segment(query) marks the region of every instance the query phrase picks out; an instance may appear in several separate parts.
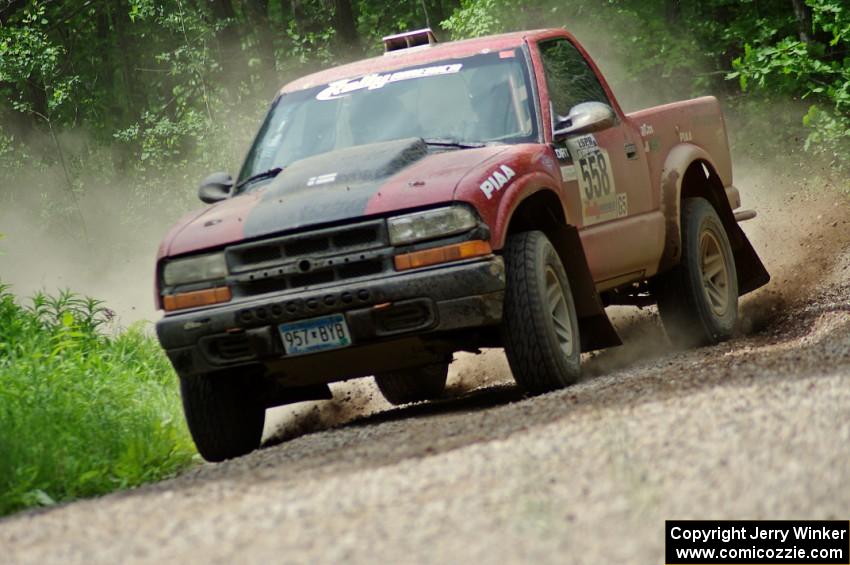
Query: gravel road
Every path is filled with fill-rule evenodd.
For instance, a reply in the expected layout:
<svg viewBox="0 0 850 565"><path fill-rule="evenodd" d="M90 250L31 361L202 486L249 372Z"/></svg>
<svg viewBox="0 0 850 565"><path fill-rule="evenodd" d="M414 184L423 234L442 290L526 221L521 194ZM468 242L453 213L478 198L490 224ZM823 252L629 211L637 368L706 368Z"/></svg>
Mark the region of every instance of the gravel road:
<svg viewBox="0 0 850 565"><path fill-rule="evenodd" d="M848 519L850 495L850 210L833 202L809 201L804 206L811 222L801 226L797 205L786 197L776 199L771 219L748 227L763 249L775 281L743 304L742 334L728 343L688 352L669 351L653 311L618 313L617 324L628 343L624 347L585 357L583 382L566 390L533 398L525 397L512 386L500 351L460 357L453 367L450 398L436 403L393 409L379 400L371 383L337 385L340 399L276 412L269 425L267 448L235 461L201 465L173 480L96 499L0 520L0 563L214 562L485 562L662 563L664 519Z"/></svg>

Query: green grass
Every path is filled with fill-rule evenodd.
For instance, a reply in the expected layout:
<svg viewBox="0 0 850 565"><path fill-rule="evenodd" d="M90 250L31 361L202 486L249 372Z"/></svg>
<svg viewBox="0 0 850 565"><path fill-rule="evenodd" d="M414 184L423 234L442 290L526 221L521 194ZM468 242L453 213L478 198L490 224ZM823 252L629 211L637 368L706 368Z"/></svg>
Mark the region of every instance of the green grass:
<svg viewBox="0 0 850 565"><path fill-rule="evenodd" d="M196 453L183 420L175 375L157 343L138 326L113 336L104 330L111 314L97 302L65 292L56 297L36 295L29 306L20 305L6 287L0 285L0 516L31 506L44 505L100 494L171 476L192 462Z"/></svg>

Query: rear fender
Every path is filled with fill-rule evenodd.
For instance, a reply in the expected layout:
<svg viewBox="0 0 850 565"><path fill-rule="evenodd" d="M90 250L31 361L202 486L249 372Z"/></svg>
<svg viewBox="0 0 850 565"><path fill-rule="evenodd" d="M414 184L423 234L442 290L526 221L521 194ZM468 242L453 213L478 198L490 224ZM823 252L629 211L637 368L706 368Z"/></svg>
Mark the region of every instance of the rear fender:
<svg viewBox="0 0 850 565"><path fill-rule="evenodd" d="M708 163L716 171L716 167L710 155L703 149L694 145L685 143L675 146L668 155L663 168L661 178L661 209L665 219L665 243L658 271L662 272L667 270L679 263L681 256L681 232L680 228L682 188L685 175L691 164L701 161Z"/></svg>
<svg viewBox="0 0 850 565"><path fill-rule="evenodd" d="M752 245L736 221L725 187L731 186L731 173L725 173L729 178L722 178L714 161L706 151L694 145L685 143L677 146L668 155L662 174L662 193L661 204L665 219L665 245L658 272L664 272L678 264L681 258L681 203L684 198L703 197L713 205L726 229L734 255L738 279L739 294L743 295L765 285L771 279Z"/></svg>

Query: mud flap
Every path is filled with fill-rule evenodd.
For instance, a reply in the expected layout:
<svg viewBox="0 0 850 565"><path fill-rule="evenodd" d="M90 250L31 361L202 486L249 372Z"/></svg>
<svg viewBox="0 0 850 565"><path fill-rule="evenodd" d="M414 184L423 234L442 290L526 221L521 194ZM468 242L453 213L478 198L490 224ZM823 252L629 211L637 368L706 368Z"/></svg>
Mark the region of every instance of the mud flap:
<svg viewBox="0 0 850 565"><path fill-rule="evenodd" d="M763 286L770 281L770 276L761 260L743 230L735 223L732 230L734 237L737 241L737 245L733 244L733 251L738 279L739 295L742 296Z"/></svg>
<svg viewBox="0 0 850 565"><path fill-rule="evenodd" d="M763 263L746 235L735 219L734 213L726 200L719 200L724 204L713 203L726 229L734 255L740 297L763 286L770 281L770 276Z"/></svg>
<svg viewBox="0 0 850 565"><path fill-rule="evenodd" d="M559 227L556 232L551 233L552 243L561 259L568 277L577 313L582 352L585 352L622 345L622 341L607 315L592 278L577 229L571 226Z"/></svg>

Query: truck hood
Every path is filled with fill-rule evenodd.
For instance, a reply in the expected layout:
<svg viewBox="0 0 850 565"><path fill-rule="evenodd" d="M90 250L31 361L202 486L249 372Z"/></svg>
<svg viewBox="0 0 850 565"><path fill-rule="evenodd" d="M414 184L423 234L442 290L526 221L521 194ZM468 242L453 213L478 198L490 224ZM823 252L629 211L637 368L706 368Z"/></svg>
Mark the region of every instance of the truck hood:
<svg viewBox="0 0 850 565"><path fill-rule="evenodd" d="M225 200L202 211L189 214L174 226L160 247L160 257L178 255L293 230L451 201L456 187L462 178L508 147L501 145L461 150L429 146L420 139L414 138L347 148L301 160L289 166L263 188Z"/></svg>

